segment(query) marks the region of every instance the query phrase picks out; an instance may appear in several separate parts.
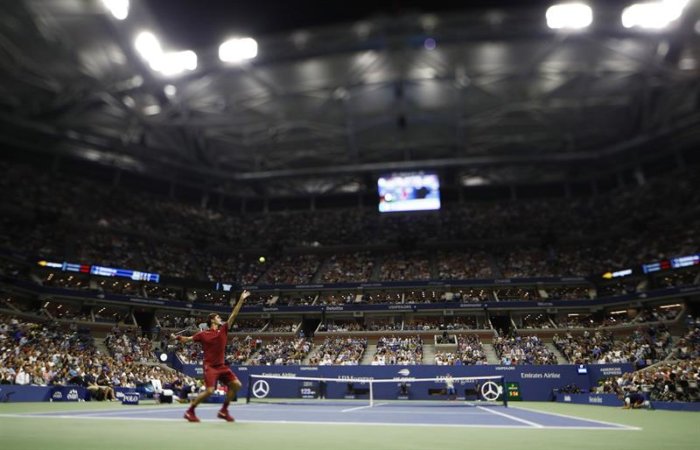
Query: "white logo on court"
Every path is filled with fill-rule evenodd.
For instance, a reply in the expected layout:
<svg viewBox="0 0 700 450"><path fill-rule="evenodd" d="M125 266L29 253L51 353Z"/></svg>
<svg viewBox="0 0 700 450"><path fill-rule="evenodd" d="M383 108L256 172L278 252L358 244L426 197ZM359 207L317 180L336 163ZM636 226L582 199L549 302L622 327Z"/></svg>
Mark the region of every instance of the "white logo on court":
<svg viewBox="0 0 700 450"><path fill-rule="evenodd" d="M265 398L268 394L270 390L270 387L267 381L263 380L259 380L254 383L252 391L254 396L257 398Z"/></svg>
<svg viewBox="0 0 700 450"><path fill-rule="evenodd" d="M481 393L484 399L488 401L493 401L497 400L501 390L500 386L496 383L492 381L486 381L481 387Z"/></svg>

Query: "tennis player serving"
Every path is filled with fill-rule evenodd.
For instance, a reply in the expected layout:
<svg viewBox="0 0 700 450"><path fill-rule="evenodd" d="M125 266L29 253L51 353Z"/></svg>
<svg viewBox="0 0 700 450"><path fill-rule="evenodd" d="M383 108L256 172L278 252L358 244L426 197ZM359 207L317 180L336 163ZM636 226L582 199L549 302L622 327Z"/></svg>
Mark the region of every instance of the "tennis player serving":
<svg viewBox="0 0 700 450"><path fill-rule="evenodd" d="M241 386L241 382L230 368L225 364L224 355L227 342L227 333L232 326L246 299L251 293L245 289L241 294L228 320L224 322L219 314L215 313L209 314L207 323L209 327L207 330L201 331L190 337L171 334L171 338L183 343L192 341L199 342L202 346L204 355L203 359L204 379L206 389L192 401L189 408L184 414L184 418L191 422L200 422L195 413L195 408L212 394L216 388L217 380L228 386L227 396L221 409L216 417L233 423L234 419L228 412L228 406Z"/></svg>

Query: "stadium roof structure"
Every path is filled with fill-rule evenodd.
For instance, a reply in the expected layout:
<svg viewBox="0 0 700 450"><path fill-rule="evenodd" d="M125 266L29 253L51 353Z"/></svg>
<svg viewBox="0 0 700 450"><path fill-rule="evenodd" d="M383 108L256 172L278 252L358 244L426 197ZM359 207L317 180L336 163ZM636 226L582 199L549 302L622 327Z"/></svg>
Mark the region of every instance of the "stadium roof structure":
<svg viewBox="0 0 700 450"><path fill-rule="evenodd" d="M144 29L159 34L153 10L133 0L127 20L116 20L99 0L19 0L0 4L0 143L70 156L152 176L159 174L203 184L221 181L251 195L304 194L310 195L358 190L369 184L370 174L407 170L440 170L454 183L470 179L485 183L559 182L584 177L606 168L700 141L700 2L691 2L680 19L664 30L648 31L621 26L621 4L595 4L593 25L584 31L565 31L547 29L544 6L369 18L365 21L258 37L258 58L237 65L220 62L217 48L196 48L197 68L171 78L153 71L134 47L134 37Z"/></svg>

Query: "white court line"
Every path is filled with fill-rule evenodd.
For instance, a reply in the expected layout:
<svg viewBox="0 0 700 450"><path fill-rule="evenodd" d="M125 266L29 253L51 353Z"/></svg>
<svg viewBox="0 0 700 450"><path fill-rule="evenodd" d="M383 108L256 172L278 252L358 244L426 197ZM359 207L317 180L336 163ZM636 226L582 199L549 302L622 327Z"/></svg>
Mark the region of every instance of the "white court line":
<svg viewBox="0 0 700 450"><path fill-rule="evenodd" d="M372 405L368 405L346 409L341 410L342 413L360 410L368 408L376 407L388 404L386 403L378 403L380 404Z"/></svg>
<svg viewBox="0 0 700 450"><path fill-rule="evenodd" d="M642 428L621 424L582 417L575 416L545 411L534 409L526 408L518 406L519 407L512 407L513 409L517 409L525 411L534 412L544 414L579 420L607 425L613 426L621 428L630 430L639 431L643 430Z"/></svg>
<svg viewBox="0 0 700 450"><path fill-rule="evenodd" d="M115 404L115 408L111 409L61 410L54 411L48 410L39 412L17 413L12 417L25 415L33 417L49 417L57 415L62 415L75 417L79 417L98 414L119 414L142 413L148 413L168 411L176 411L180 410L183 412L187 409L187 405L157 406L123 406ZM198 410L211 410L218 409L222 406L211 404L203 404L198 406ZM247 407L250 405L232 403L229 408L238 408Z"/></svg>
<svg viewBox="0 0 700 450"><path fill-rule="evenodd" d="M131 417L108 417L90 416L62 415L52 415L48 416L42 415L34 415L24 413L26 414L0 414L0 417L11 418L40 419L69 419L80 420L84 419L91 420L108 420L151 421L173 421L176 419L160 418L155 418L147 417L149 418ZM185 419L177 419L179 421Z"/></svg>
<svg viewBox="0 0 700 450"><path fill-rule="evenodd" d="M422 427L472 428L516 429L523 429L523 426L503 425L456 424L440 424L406 423L366 422L308 421L268 420L244 420L236 419L236 423L263 423L267 424L310 425L326 425L359 426L363 427L370 426ZM34 419L38 418L45 419L76 419L118 421L144 421L167 422L184 422L183 418L152 418L104 417L88 416L82 417L57 415L53 416L33 416L25 414L20 415L6 414L0 414L0 417ZM201 419L202 422L211 422L226 423L219 419ZM573 429L576 427L559 427L558 428Z"/></svg>
<svg viewBox="0 0 700 450"><path fill-rule="evenodd" d="M448 412L442 412L415 410L417 411L388 409L384 409L378 410L366 409L365 414L378 414L382 415L391 414L392 416L403 415L413 416L411 415L425 416L456 417L474 416L478 416L482 417L486 414L479 412L473 412L469 411L461 412L452 411ZM363 408L369 408L368 406Z"/></svg>
<svg viewBox="0 0 700 450"><path fill-rule="evenodd" d="M502 412L491 410L487 408L481 406L477 406L477 408L488 412L497 415L508 418L508 419L523 423L536 428L544 428L544 426L540 424L523 419L518 418Z"/></svg>
<svg viewBox="0 0 700 450"><path fill-rule="evenodd" d="M378 426L439 428L460 428L517 429L521 430L526 429L551 430L551 429L574 430L602 430L598 427L572 426L561 426L524 428L523 426L513 425L456 424L399 423L373 422L303 421L275 420L258 420L236 419L236 423L249 423L253 424L257 423L272 424L295 425L328 425L359 426L363 427L370 426ZM66 419L118 421L143 421L166 422L176 422L181 423L185 420L181 418L124 417L108 417L86 416L81 417L70 415L56 415L50 416L23 414L0 414L0 417L9 418L32 419ZM202 422L213 422L225 424L227 423L219 419L213 419L203 418ZM622 428L613 428L605 431L629 431L628 429Z"/></svg>

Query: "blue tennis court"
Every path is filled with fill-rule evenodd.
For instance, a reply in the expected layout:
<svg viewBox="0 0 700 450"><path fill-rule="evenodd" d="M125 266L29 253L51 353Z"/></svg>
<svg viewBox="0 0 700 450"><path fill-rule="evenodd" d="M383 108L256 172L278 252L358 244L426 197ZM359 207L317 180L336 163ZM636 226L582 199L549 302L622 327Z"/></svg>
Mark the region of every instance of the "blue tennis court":
<svg viewBox="0 0 700 450"><path fill-rule="evenodd" d="M321 404L280 404L258 403L231 405L231 413L239 423L289 423L366 425L474 427L510 428L519 429L561 429L640 430L630 426L514 407L490 406L466 406L462 404L413 404L389 402L376 404L372 407L340 402L325 402ZM125 406L107 410L62 411L15 414L14 417L68 418L97 419L183 421L184 407L162 405L151 407L133 407ZM215 417L220 405L202 405L196 410L201 421L222 422Z"/></svg>

